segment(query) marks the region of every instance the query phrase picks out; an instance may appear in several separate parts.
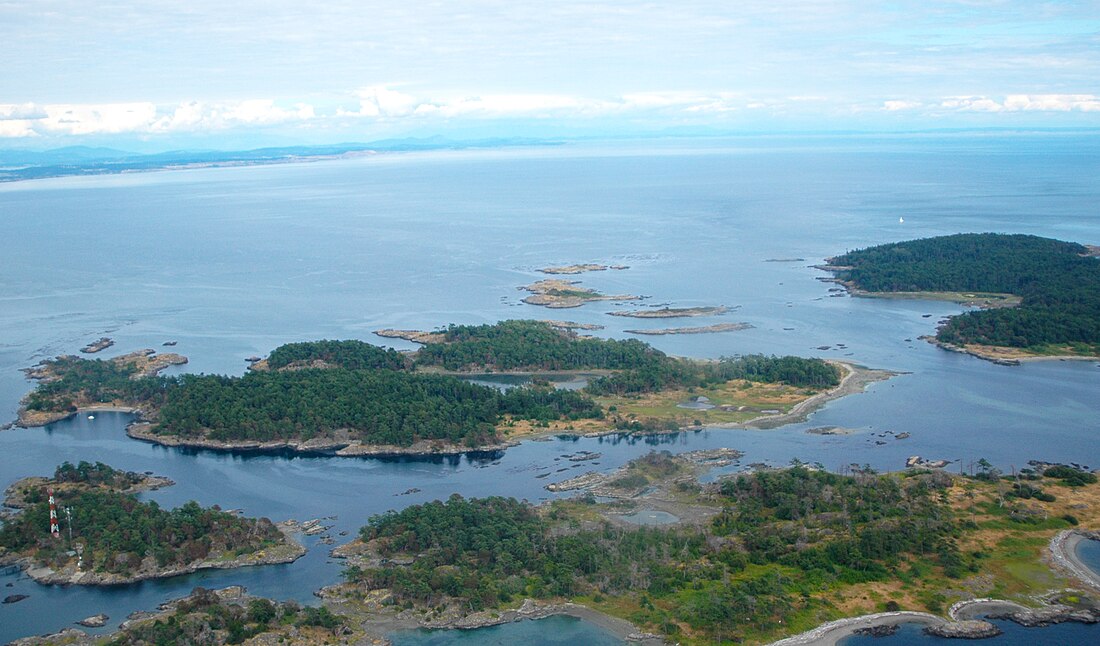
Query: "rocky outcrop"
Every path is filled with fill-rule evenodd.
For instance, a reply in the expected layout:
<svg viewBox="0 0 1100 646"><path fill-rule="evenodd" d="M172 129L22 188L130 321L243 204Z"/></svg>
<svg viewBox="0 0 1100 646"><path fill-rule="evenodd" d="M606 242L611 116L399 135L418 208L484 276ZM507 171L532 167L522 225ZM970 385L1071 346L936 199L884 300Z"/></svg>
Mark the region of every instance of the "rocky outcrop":
<svg viewBox="0 0 1100 646"><path fill-rule="evenodd" d="M344 457L356 457L369 456L376 457L430 455L460 455L473 452L499 451L518 445L517 441L503 441L495 444L472 447L431 440L420 441L408 446L364 444L358 440L318 437L307 440L277 440L264 442L247 440L225 441L193 436L163 435L152 432L152 424L136 423L127 428L127 435L132 438L166 446L194 448L222 451L267 453L285 451L307 454L320 454Z"/></svg>
<svg viewBox="0 0 1100 646"><path fill-rule="evenodd" d="M706 326L694 327L685 327L654 329L623 330L627 333L641 335L663 335L696 334L717 333L733 331L738 331L752 328L753 326L748 323L723 323Z"/></svg>
<svg viewBox="0 0 1100 646"><path fill-rule="evenodd" d="M110 617L106 614L100 613L75 622L76 623L81 626L97 628L105 626Z"/></svg>
<svg viewBox="0 0 1100 646"><path fill-rule="evenodd" d="M724 306L705 306L701 307L677 308L662 307L658 309L644 310L618 311L608 312L613 316L648 319L653 318L668 318L695 317L719 315L729 312L731 308Z"/></svg>
<svg viewBox="0 0 1100 646"><path fill-rule="evenodd" d="M87 345L81 349L81 352L90 354L99 352L114 345L114 341L107 337L101 337L101 338Z"/></svg>
<svg viewBox="0 0 1100 646"><path fill-rule="evenodd" d="M937 637L967 639L982 639L996 636L1002 634L1001 629L988 621L980 620L963 620L924 627L924 633Z"/></svg>
<svg viewBox="0 0 1100 646"><path fill-rule="evenodd" d="M1043 627L1066 622L1078 622L1091 624L1100 622L1100 610L1093 608L1072 608L1067 606L1057 605L1044 608L1026 610L998 615L990 615L996 619L1009 619L1025 627Z"/></svg>

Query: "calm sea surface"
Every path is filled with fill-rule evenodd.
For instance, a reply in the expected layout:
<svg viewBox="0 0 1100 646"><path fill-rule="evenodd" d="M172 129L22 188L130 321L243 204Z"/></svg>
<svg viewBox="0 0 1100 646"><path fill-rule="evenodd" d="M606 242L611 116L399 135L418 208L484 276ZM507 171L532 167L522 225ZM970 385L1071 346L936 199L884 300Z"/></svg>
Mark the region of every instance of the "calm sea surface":
<svg viewBox="0 0 1100 646"><path fill-rule="evenodd" d="M951 304L832 297L812 265L835 253L884 242L969 231L1029 233L1100 244L1100 137L1066 136L809 139L760 138L577 145L496 151L401 154L306 164L59 179L0 185L0 229L6 246L0 280L0 419L14 419L20 397L32 387L19 370L107 335L117 341L102 357L176 340L174 350L191 358L186 371L241 374L247 357L292 340L355 337L407 349L413 344L375 338L371 331L519 318L562 318L607 326L600 334L622 338L625 330L669 323L606 316L623 304L603 303L556 311L521 304L517 287L541 278L537 267L578 262L630 265L630 270L589 273L575 278L603 292L645 294L647 305L727 305L735 312L690 323L749 322L754 328L732 333L644 338L669 353L702 358L756 352L839 358L907 373L823 408L806 422L768 431L713 430L647 439L565 439L526 443L503 453L428 460L395 460L239 455L167 449L125 438L126 414L108 413L73 418L47 428L0 431L0 487L27 475L48 475L62 460L101 460L121 468L166 474L179 484L146 496L168 506L194 500L276 519L336 516L333 537L347 541L371 514L447 496L510 495L535 501L551 498L542 485L594 468L611 469L654 448L676 451L727 446L746 452L743 462L818 461L833 469L853 462L897 470L911 454L961 461L953 469L984 457L1006 470L1036 459L1099 465L1100 369L1095 362L1058 362L1005 367L941 351L917 339L959 308ZM0 641L59 629L93 613L107 612L111 629L128 614L202 587L243 584L256 594L311 602L313 590L338 580L341 564L308 537L309 554L292 565L208 573L111 589L42 587L13 570L0 575L0 595L29 594L28 600L0 607ZM475 637L549 644L543 622L526 622ZM599 451L601 459L578 466L560 458L579 449ZM850 436L817 436L805 430L823 424L857 429ZM471 639L445 632L406 639ZM911 433L905 441L882 435L887 431Z"/></svg>

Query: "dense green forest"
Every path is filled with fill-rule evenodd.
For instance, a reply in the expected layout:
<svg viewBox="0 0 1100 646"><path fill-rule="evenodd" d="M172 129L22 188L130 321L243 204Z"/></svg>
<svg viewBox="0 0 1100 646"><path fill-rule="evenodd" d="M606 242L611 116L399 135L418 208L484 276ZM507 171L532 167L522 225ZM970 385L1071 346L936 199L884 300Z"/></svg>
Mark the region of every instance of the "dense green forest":
<svg viewBox="0 0 1100 646"><path fill-rule="evenodd" d="M395 350L381 347L358 340L320 340L322 341L301 342L285 344L273 350L267 360L268 368L275 370L295 364L307 365L318 360L330 366L335 366L353 370L363 370L380 369L401 370L407 368L407 359L403 354Z"/></svg>
<svg viewBox="0 0 1100 646"><path fill-rule="evenodd" d="M56 483L67 483L85 485L93 487L105 487L117 490L127 489L143 481L143 476L134 472L121 471L101 462L90 463L82 460L76 466L67 461L56 467L52 480ZM32 502L37 502L37 499L27 499ZM41 495L41 491L36 492Z"/></svg>
<svg viewBox="0 0 1100 646"><path fill-rule="evenodd" d="M726 508L709 526L666 529L571 522L556 505L540 512L528 504L505 498L465 499L459 496L372 517L359 536L386 560L398 555L415 555L411 566L384 560L379 567L349 567L347 578L368 588L389 588L399 602L417 605L438 605L456 599L470 609L491 607L520 598L628 596L641 607L634 619L674 635L684 627L711 639L738 639L746 630L763 631L775 628L795 614L820 610L826 603L818 595L834 585L883 580L908 571L910 557L941 566L948 576L961 576L969 565L954 543L958 528L951 511L938 498L951 479L930 474L907 477L867 475L848 477L796 467L780 471L745 474L724 483L718 495Z"/></svg>
<svg viewBox="0 0 1100 646"><path fill-rule="evenodd" d="M269 520L243 518L212 508L202 508L193 501L170 511L162 509L154 502L142 502L132 495L119 493L103 487L63 486L55 491L58 508L71 508L73 540L84 545L84 566L86 570L128 575L138 569L147 556L153 557L159 567L188 564L217 552L251 553L282 541L282 535ZM56 567L69 562L68 517L62 520L62 540L54 539L49 533L49 505L43 489L25 493L28 507L0 528L0 545L11 552L32 554L37 562ZM108 467L89 464L87 479L81 479L79 466L63 465L56 472L66 479L53 483L112 486L127 475Z"/></svg>
<svg viewBox="0 0 1100 646"><path fill-rule="evenodd" d="M887 244L847 253L830 260L833 265L848 267L837 272L838 278L869 292L926 291L1011 293L1022 297L1021 305L1015 308L972 311L952 318L937 333L938 340L958 344L972 343L1025 348L1065 344L1100 345L1100 262L1095 258L1081 256L1088 250L1081 245L1033 236L984 233L955 235Z"/></svg>
<svg viewBox="0 0 1100 646"><path fill-rule="evenodd" d="M422 366L441 366L450 370L544 370L619 369L640 367L666 359L663 353L638 340L614 340L594 338L581 338L554 328L543 322L528 320L508 320L491 325L463 326L452 325L444 330L445 342L427 344L416 352L416 364Z"/></svg>
<svg viewBox="0 0 1100 646"><path fill-rule="evenodd" d="M243 604L223 602L214 592L197 587L188 598L180 602L169 616L151 621L131 623L106 643L110 646L155 646L175 644L239 644L259 634L278 631L284 627L293 626L298 628L315 627L322 632L314 637L327 640L347 629L345 620L323 607L302 607L294 602L275 603L267 599L254 598Z"/></svg>
<svg viewBox="0 0 1100 646"><path fill-rule="evenodd" d="M831 387L839 383L840 375L836 367L820 359L809 359L792 356L779 357L759 355L726 358L713 362L699 362L667 357L660 361L644 367L625 370L592 380L586 390L597 395L625 395L658 391L671 388L693 388L714 385L737 379L763 383L786 383L793 386L820 388Z"/></svg>
<svg viewBox="0 0 1100 646"><path fill-rule="evenodd" d="M507 420L530 420L541 425L560 420L601 419L604 413L592 395L631 395L667 389L701 387L736 379L822 388L838 384L838 369L822 360L755 355L704 362L670 357L642 342L579 338L536 321L506 321L493 325L449 327L445 343L428 344L415 355L415 365L456 369L614 369L612 374L592 380L585 391L556 390L546 385L533 385L501 391L452 376L414 371L414 361L395 351L359 341L321 341L286 344L275 349L268 360L268 370L252 371L241 377L210 375L135 377L135 369L106 361L64 356L48 363L50 376L25 401L29 410L66 412L83 403L121 401L145 409L154 423L152 433L226 441L295 441L333 437L339 433L366 444L408 446L423 440L475 447L499 442L496 428Z"/></svg>
<svg viewBox="0 0 1100 646"><path fill-rule="evenodd" d="M42 381L27 397L24 404L29 410L54 411L74 410L77 403L105 403L117 400L157 404L163 402L166 390L173 385L172 379L161 377L145 377L134 379L136 369L131 365L121 366L109 360L89 359L73 356L62 356L55 359L47 360L42 364L58 378Z"/></svg>
<svg viewBox="0 0 1100 646"><path fill-rule="evenodd" d="M407 446L419 440L440 440L474 447L496 441L495 426L505 413L520 418L541 420L565 418L600 417L603 413L595 402L575 392L517 387L505 393L450 376L408 373L390 370L350 370L339 368L253 373L240 377L189 375L182 377L161 408L155 432L187 436L202 433L215 440L248 440L309 439L316 436L326 437L338 429L348 429L352 438L368 443Z"/></svg>

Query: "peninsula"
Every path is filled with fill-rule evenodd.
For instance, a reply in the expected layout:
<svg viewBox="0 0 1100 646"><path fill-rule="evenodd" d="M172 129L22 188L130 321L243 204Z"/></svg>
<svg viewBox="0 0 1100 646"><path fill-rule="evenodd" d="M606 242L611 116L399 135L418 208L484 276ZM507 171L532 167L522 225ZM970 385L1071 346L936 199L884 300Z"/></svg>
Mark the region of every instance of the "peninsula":
<svg viewBox="0 0 1100 646"><path fill-rule="evenodd" d="M475 627L517 617L516 605L580 606L631 621L646 632L680 644L764 643L825 624L807 634L829 633L832 640L861 627L920 621L938 634L975 635L996 630L986 621L967 621L991 613L1023 623L1100 620L1096 593L1064 590L1074 572L1041 565L1049 543L1080 526L1097 526L1100 490L1092 474L1067 467L1022 470L1010 478L989 467L967 476L920 468L884 476L855 466L843 475L804 465L739 474L701 486L697 475L741 457L736 451L698 451L678 456L653 452L613 472L573 478L567 489L585 490L581 497L534 506L508 498L465 499L459 495L373 517L356 540L333 553L349 560L345 583L323 590L326 601L354 614L418 616L422 627ZM660 527L640 527L635 519L648 515L664 519Z"/></svg>
<svg viewBox="0 0 1100 646"><path fill-rule="evenodd" d="M928 339L945 348L1004 363L1015 363L1027 359L1073 357L1100 358L1100 264L1092 247L1035 236L984 233L955 235L888 244L855 251L832 258L819 268L833 273L836 281L858 296L944 299L982 308L952 317Z"/></svg>
<svg viewBox="0 0 1100 646"><path fill-rule="evenodd" d="M20 510L6 519L0 531L0 563L24 566L30 577L43 584L112 585L180 575L208 568L225 568L292 562L306 551L270 520L242 518L215 508L202 508L193 501L169 512L152 503L138 501L134 493L172 484L170 480L116 470L102 463L65 463L57 468L52 478L26 478L9 487L5 505ZM53 490L57 507L70 510L71 515L63 520L63 530L57 538L48 533L50 508L46 490Z"/></svg>

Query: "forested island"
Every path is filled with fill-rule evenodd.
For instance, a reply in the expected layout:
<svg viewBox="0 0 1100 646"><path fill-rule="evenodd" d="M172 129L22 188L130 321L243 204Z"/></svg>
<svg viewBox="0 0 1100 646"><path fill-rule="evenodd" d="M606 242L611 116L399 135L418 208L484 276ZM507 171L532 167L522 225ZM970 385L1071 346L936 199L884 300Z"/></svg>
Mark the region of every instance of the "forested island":
<svg viewBox="0 0 1100 646"><path fill-rule="evenodd" d="M59 466L51 478L28 478L17 482L8 489L5 505L21 510L5 519L0 531L0 563L23 565L33 579L43 583L108 585L180 575L205 568L223 568L291 562L306 552L266 518L248 519L215 508L203 508L193 501L173 510L162 509L154 502L140 502L134 493L172 483L165 479L120 471L102 463L81 462L76 465L66 462ZM57 509L62 510L60 537L51 536L48 490L53 490Z"/></svg>
<svg viewBox="0 0 1100 646"><path fill-rule="evenodd" d="M951 625L941 618L954 600L990 596L1024 601L1054 585L1051 572L1035 568L1046 544L1060 531L1100 522L1094 503L1100 494L1093 475L1071 467L1024 469L1010 478L986 465L972 475L950 475L941 471L917 470L885 475L854 466L847 476L804 465L740 474L711 485L699 486L682 456L650 454L636 470L663 487L658 499L708 511L667 527L640 527L617 520L625 504L646 504L646 494L636 494L608 503L596 503L591 496L537 506L507 498L466 499L458 496L372 517L355 543L338 551L352 560L344 584L325 591L327 597L376 613L420 614L422 626L437 625L438 617L473 616L487 622L526 598L555 603L571 601L620 617L681 644L764 643L838 618L883 611L920 611L929 625ZM1100 616L1095 601L1065 593L1058 600L1071 605L1061 616L1095 622Z"/></svg>
<svg viewBox="0 0 1100 646"><path fill-rule="evenodd" d="M988 358L1013 360L1021 357L1060 355L1100 356L1100 264L1093 249L1078 244L1029 235L983 234L961 234L887 244L847 253L828 260L824 268L834 273L837 280L859 295L892 294L917 297L930 294L959 302L978 302L986 308L952 317L936 331L935 342L952 349L961 349Z"/></svg>
<svg viewBox="0 0 1100 646"><path fill-rule="evenodd" d="M145 423L130 426L131 436L167 444L243 450L289 449L355 455L386 453L444 453L505 446L509 435L541 428L549 430L672 430L704 418L667 405L624 415L634 404L663 392L685 398L698 388L755 401L759 388L779 397L766 408L744 405L718 421L744 421L775 405L792 406L840 383L841 369L819 359L755 355L702 362L671 357L638 340L590 339L537 321L506 321L492 325L452 326L432 334L433 341L411 355L353 340L292 343L279 347L245 376L193 375L163 376L147 373L135 362L64 357L44 362L31 373L42 381L25 399L20 421L27 426L41 419L52 420L94 403L108 404L140 411ZM595 371L600 375L580 391L554 389L549 383L537 382L504 391L470 382L464 374L497 371L569 371Z"/></svg>

